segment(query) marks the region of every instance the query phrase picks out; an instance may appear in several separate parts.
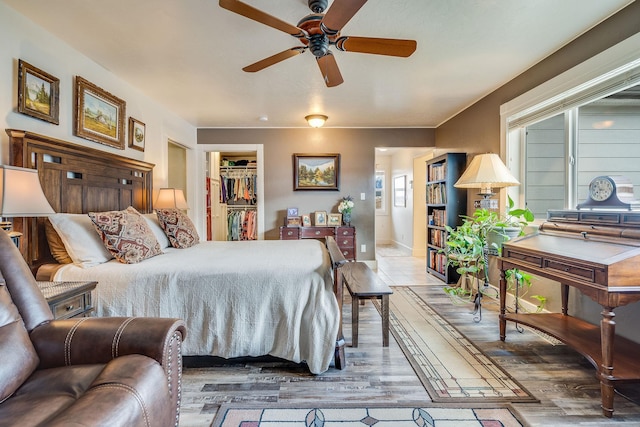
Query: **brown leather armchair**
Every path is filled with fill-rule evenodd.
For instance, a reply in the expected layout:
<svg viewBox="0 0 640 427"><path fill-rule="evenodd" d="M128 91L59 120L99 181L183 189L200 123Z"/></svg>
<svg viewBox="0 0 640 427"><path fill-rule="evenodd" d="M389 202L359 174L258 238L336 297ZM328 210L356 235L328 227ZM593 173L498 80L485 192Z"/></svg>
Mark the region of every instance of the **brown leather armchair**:
<svg viewBox="0 0 640 427"><path fill-rule="evenodd" d="M181 345L186 333L184 323L178 319L146 318L83 318L55 320L26 263L6 232L0 230L0 426L66 426L73 425L96 426L174 426L178 424L182 372Z"/></svg>

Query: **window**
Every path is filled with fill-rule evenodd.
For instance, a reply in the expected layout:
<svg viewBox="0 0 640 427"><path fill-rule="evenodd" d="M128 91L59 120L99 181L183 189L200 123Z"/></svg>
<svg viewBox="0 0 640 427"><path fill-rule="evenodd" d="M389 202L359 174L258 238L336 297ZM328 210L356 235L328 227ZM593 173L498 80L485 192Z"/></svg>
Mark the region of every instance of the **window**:
<svg viewBox="0 0 640 427"><path fill-rule="evenodd" d="M527 205L538 218L545 218L548 209L572 209L587 197L587 186L594 177L601 175L622 175L628 177L634 184L636 198L640 198L640 107L640 85L570 110L525 127L524 150L526 159L525 166L524 192Z"/></svg>
<svg viewBox="0 0 640 427"><path fill-rule="evenodd" d="M584 81L563 92L554 92L555 88L567 88L566 82L580 82L575 76L586 73L583 68L576 70L576 75L560 76L501 106L502 123L506 138L507 164L523 185L507 189L510 196L531 209L538 219L545 220L548 209L574 209L577 204L586 198L588 184L597 175L624 175L634 183L635 197L640 200L640 132L640 58L631 62L614 64L608 71ZM599 68L586 63L585 67Z"/></svg>
<svg viewBox="0 0 640 427"><path fill-rule="evenodd" d="M375 204L376 212L381 213L386 213L385 188L385 171L378 170L375 174Z"/></svg>

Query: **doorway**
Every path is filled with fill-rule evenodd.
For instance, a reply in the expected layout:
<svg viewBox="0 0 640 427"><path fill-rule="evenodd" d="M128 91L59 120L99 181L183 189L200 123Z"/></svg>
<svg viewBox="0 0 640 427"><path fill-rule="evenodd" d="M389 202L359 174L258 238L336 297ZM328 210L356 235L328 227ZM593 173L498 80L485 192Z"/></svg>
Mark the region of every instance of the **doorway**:
<svg viewBox="0 0 640 427"><path fill-rule="evenodd" d="M168 159L167 160L167 168L168 172L167 179L167 188L173 188L182 190L187 200L188 200L187 187L187 149L176 142L169 139L167 146Z"/></svg>
<svg viewBox="0 0 640 427"><path fill-rule="evenodd" d="M376 182L376 203L375 232L376 254L379 246L382 251L391 248L397 252L402 252L410 256L422 257L426 256L426 196L423 185L426 181L426 161L434 156L435 149L429 147L421 148L377 147L375 158ZM403 189L394 188L403 182Z"/></svg>

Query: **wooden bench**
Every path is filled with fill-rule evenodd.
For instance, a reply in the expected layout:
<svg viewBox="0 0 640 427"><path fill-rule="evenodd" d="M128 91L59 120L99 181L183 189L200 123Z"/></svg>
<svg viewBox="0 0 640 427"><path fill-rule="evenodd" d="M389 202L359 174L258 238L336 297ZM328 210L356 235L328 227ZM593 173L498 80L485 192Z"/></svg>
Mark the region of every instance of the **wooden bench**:
<svg viewBox="0 0 640 427"><path fill-rule="evenodd" d="M334 358L335 367L338 369L344 369L346 366L346 355L344 350L345 342L342 330L342 317L343 291L342 274L340 274L339 270L341 266L348 262L336 242L333 236L327 236L325 239L325 243L330 256L333 271L334 291L339 307L340 318L339 321L339 329L335 347Z"/></svg>
<svg viewBox="0 0 640 427"><path fill-rule="evenodd" d="M390 287L383 283L369 267L365 262L346 262L339 268L342 279L348 290L352 299L352 347L358 347L358 336L359 304L361 300L375 298L381 300L382 334L383 347L389 347L389 295L393 293Z"/></svg>

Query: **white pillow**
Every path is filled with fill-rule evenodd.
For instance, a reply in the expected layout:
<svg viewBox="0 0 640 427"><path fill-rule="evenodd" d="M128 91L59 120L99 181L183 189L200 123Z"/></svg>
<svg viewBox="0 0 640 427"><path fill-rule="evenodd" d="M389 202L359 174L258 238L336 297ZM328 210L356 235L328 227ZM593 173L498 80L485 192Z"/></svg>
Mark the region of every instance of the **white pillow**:
<svg viewBox="0 0 640 427"><path fill-rule="evenodd" d="M113 257L104 245L100 237L94 227L93 223L87 214L73 214L60 213L49 216L49 221L60 237L73 263L83 268L95 266L113 259Z"/></svg>
<svg viewBox="0 0 640 427"><path fill-rule="evenodd" d="M170 246L170 242L167 236L161 227L156 213L150 213L146 214L142 214L151 229L162 249L164 249Z"/></svg>

